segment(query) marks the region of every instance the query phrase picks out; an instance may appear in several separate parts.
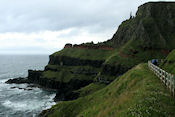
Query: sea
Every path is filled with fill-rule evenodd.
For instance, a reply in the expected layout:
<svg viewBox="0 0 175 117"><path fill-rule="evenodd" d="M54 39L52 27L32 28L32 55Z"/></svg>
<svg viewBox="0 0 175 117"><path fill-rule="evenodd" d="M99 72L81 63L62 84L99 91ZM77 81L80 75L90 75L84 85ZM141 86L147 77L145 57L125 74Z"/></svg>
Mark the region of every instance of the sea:
<svg viewBox="0 0 175 117"><path fill-rule="evenodd" d="M36 117L41 111L49 108L56 103L54 102L53 98L54 98L56 94L55 92L42 89L36 87L32 87L31 88L29 84L7 84L5 83L8 79L22 77L27 77L28 73L28 69L39 70L43 70L44 68L47 64L49 60L48 55L0 55L0 117Z"/></svg>

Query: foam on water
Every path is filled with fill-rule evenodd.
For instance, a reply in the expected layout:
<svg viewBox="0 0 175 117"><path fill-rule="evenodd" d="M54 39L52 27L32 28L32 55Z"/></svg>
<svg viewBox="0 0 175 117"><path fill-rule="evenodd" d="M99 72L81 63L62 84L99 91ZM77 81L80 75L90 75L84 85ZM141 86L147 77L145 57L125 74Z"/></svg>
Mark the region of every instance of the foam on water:
<svg viewBox="0 0 175 117"><path fill-rule="evenodd" d="M50 95L48 98L44 99L46 100L40 100L36 99L36 98L31 100L29 99L30 100L19 101L15 101L5 100L5 102L1 104L7 108L9 108L15 111L21 111L21 110L25 112L26 111L31 111L36 110L40 111L42 107L42 111L43 109L47 109L50 108L53 104L54 106L55 102L53 102L53 98L55 97L55 94Z"/></svg>

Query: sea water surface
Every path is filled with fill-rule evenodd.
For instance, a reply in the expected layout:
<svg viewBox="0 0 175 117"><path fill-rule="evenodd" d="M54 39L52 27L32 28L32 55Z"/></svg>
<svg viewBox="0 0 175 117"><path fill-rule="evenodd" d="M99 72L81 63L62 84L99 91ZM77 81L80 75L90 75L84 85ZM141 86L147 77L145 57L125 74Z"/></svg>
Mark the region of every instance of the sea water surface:
<svg viewBox="0 0 175 117"><path fill-rule="evenodd" d="M26 88L29 89L28 84L7 84L4 82L11 78L24 77L28 76L28 69L39 70L43 70L45 65L47 65L48 61L49 60L48 55L0 55L0 117L34 117L38 115L42 110L49 108L56 103L52 100L56 96L55 92L48 91L38 88L34 87L30 87L30 90L25 90Z"/></svg>

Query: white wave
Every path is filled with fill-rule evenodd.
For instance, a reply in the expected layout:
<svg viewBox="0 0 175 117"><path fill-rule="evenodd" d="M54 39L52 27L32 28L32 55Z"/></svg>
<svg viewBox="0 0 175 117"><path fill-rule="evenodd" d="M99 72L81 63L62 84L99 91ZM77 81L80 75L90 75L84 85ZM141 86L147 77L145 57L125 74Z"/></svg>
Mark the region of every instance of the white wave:
<svg viewBox="0 0 175 117"><path fill-rule="evenodd" d="M27 106L27 104L26 103L16 102L12 102L8 100L7 100L3 103L2 104L2 105L9 108L13 108L18 110L23 108Z"/></svg>
<svg viewBox="0 0 175 117"><path fill-rule="evenodd" d="M19 101L13 101L7 100L3 102L5 103L2 103L2 105L8 108L12 109L16 111L31 111L35 110L36 112L36 110L40 111L42 108L42 110L50 108L52 105L56 104L53 100L53 99L55 96L55 94L51 94L53 95L50 95L47 99L41 100L35 98L31 100Z"/></svg>

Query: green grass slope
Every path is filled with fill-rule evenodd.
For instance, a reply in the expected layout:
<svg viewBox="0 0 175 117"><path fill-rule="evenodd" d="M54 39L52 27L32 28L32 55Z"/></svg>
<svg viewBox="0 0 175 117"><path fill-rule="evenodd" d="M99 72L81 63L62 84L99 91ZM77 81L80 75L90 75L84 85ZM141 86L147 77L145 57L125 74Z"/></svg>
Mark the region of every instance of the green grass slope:
<svg viewBox="0 0 175 117"><path fill-rule="evenodd" d="M133 68L123 75L119 77L109 85L102 89L87 96L81 97L75 100L71 101L65 101L59 102L54 106L50 109L42 113L41 116L56 117L175 117L175 100L171 96L169 92L157 77L148 69L147 64L140 64Z"/></svg>
<svg viewBox="0 0 175 117"><path fill-rule="evenodd" d="M84 59L93 60L104 60L114 52L116 50L110 50L94 49L89 49L73 48L66 48L62 49L63 50L57 52L52 55L55 56L68 56L74 58Z"/></svg>
<svg viewBox="0 0 175 117"><path fill-rule="evenodd" d="M144 50L143 48L139 48L143 46L142 45L140 41L139 40L135 41L133 40L128 41L124 46L121 47L119 51L112 54L111 55L111 56L106 59L105 64L117 65L120 64L124 65L128 67L133 67L133 66L138 64L142 62L146 62L151 59L156 58L160 58L158 59L165 58L167 55L167 53L164 53L164 50L158 49L148 49Z"/></svg>
<svg viewBox="0 0 175 117"><path fill-rule="evenodd" d="M103 87L108 86L106 84L98 83L92 83L90 84L75 91L74 92L79 94L80 97L86 96L95 92L99 90L105 88Z"/></svg>
<svg viewBox="0 0 175 117"><path fill-rule="evenodd" d="M166 58L162 64L160 66L166 71L170 73L175 74L175 50L173 50Z"/></svg>

